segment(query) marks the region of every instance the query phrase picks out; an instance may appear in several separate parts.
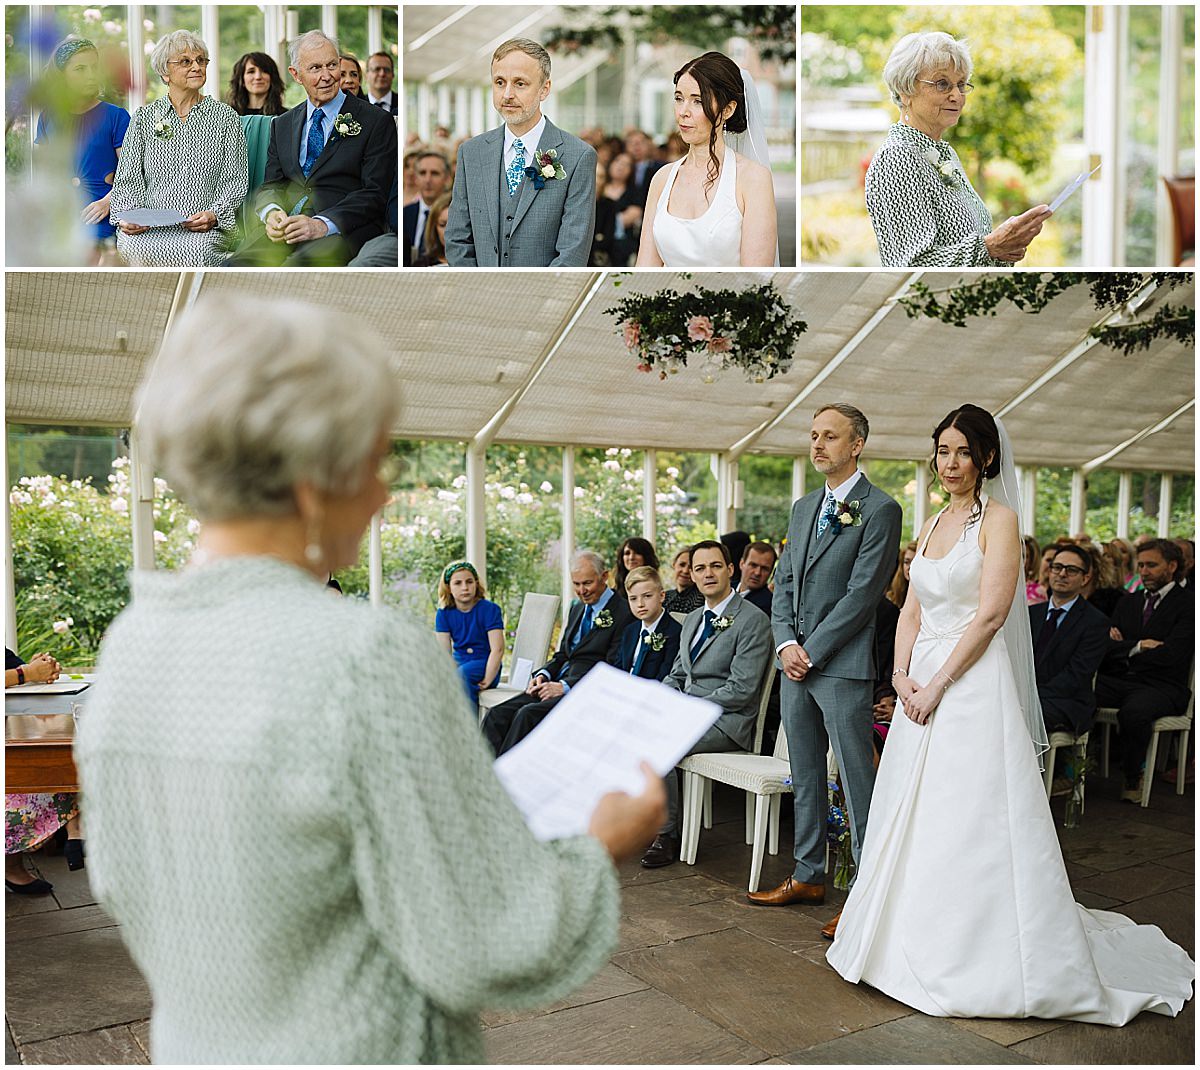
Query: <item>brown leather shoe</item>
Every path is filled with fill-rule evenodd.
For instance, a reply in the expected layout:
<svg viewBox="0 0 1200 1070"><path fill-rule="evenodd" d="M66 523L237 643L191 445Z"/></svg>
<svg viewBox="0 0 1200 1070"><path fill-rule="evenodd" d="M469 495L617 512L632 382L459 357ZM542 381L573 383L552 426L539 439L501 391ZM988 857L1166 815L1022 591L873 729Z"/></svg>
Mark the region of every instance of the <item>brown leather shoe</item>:
<svg viewBox="0 0 1200 1070"><path fill-rule="evenodd" d="M821 929L821 934L823 938L831 941L835 939L837 927L841 916L841 910L835 917Z"/></svg>
<svg viewBox="0 0 1200 1070"><path fill-rule="evenodd" d="M747 894L748 900L757 905L779 906L803 903L817 905L824 903L825 887L823 883L804 883L796 882L789 876L781 885L768 891Z"/></svg>

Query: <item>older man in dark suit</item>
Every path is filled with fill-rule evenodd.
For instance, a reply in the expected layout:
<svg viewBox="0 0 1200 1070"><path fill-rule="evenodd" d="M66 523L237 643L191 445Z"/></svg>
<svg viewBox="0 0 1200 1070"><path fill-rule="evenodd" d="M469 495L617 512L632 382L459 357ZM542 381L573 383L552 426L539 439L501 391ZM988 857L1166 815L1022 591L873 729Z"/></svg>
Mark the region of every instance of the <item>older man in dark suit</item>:
<svg viewBox="0 0 1200 1070"><path fill-rule="evenodd" d="M317 29L291 41L289 72L305 88L307 100L273 121L264 180L255 197L255 212L265 227L235 254L236 264L307 266L347 264L365 242L385 232L388 193L395 178L397 147L395 121L384 111L340 89L340 60L336 41Z"/></svg>
<svg viewBox="0 0 1200 1070"><path fill-rule="evenodd" d="M1122 800L1140 802L1142 770L1155 719L1183 714L1190 696L1189 672L1195 648L1194 600L1175 580L1184 558L1178 546L1166 538L1147 541L1137 548L1137 568L1144 590L1124 595L1112 613L1110 635L1112 642L1097 679L1096 698L1100 706L1117 708L1125 782Z"/></svg>
<svg viewBox="0 0 1200 1070"><path fill-rule="evenodd" d="M632 617L627 602L607 585L608 571L600 555L588 550L581 550L572 559L571 577L579 600L572 604L558 650L547 664L535 671L524 693L492 708L483 721L483 733L497 756L512 748L539 725L563 696L599 662L606 660Z"/></svg>

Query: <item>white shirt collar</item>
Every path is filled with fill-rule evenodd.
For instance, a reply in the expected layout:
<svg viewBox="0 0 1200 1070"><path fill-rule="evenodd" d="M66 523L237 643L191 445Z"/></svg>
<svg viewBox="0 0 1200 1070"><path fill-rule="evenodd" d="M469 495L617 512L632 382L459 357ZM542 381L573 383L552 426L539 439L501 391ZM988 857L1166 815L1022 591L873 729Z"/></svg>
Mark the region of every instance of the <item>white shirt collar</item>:
<svg viewBox="0 0 1200 1070"><path fill-rule="evenodd" d="M386 102L389 108L393 99L394 91L390 91L383 97L376 97L368 88L367 93L368 102L373 106L377 106L380 102Z"/></svg>
<svg viewBox="0 0 1200 1070"><path fill-rule="evenodd" d="M827 481L825 486L827 498L830 492L836 501L844 501L862 474L861 469L856 467L854 474L847 480L835 488L831 488Z"/></svg>
<svg viewBox="0 0 1200 1070"><path fill-rule="evenodd" d="M720 603L711 610L717 617L721 617L725 612L733 598L736 592L731 590L729 595ZM704 608L707 609L709 608L706 603Z"/></svg>
<svg viewBox="0 0 1200 1070"><path fill-rule="evenodd" d="M542 113L537 124L523 135L519 135L525 150L525 158L527 167L537 149L546 124L546 116ZM504 130L504 139L503 158L507 167L513 157L513 144L517 137L505 123Z"/></svg>
<svg viewBox="0 0 1200 1070"><path fill-rule="evenodd" d="M1159 605L1164 597L1177 586L1176 581L1171 581L1155 592L1158 597L1155 606ZM1148 595L1152 592L1144 592Z"/></svg>
<svg viewBox="0 0 1200 1070"><path fill-rule="evenodd" d="M660 612L659 616L652 622L642 622L642 633L652 633L656 631L659 623L660 623L665 615L665 612Z"/></svg>
<svg viewBox="0 0 1200 1070"><path fill-rule="evenodd" d="M1055 604L1052 596L1048 601L1047 616L1051 610L1059 610L1063 612L1064 616L1059 620L1059 624L1065 619L1065 615L1079 599L1079 594L1068 602L1060 606Z"/></svg>

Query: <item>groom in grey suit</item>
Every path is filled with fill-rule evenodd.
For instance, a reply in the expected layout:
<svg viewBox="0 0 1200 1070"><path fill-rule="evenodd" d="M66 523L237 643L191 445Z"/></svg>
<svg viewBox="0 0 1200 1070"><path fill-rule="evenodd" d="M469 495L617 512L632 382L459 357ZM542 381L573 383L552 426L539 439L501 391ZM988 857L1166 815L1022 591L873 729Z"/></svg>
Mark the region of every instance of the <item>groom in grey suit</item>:
<svg viewBox="0 0 1200 1070"><path fill-rule="evenodd" d="M867 480L857 466L870 428L864 415L851 405L837 404L822 407L813 416L810 453L814 467L826 476L826 484L793 504L785 547L776 572L771 617L773 636L784 677L781 686L781 714L788 741L794 796L796 869L778 888L748 895L751 901L763 905L824 902L824 861L828 807L826 753L832 743L848 805L854 860L859 859L874 782L872 711L875 674L874 639L876 607L894 571L903 513L897 502ZM838 922L836 917L821 931L832 940Z"/></svg>
<svg viewBox="0 0 1200 1070"><path fill-rule="evenodd" d="M516 37L498 46L491 66L493 105L505 120L502 126L466 141L459 149L449 214L445 234L447 261L454 266L511 267L566 267L587 265L594 233L596 152L590 145L556 127L541 112L540 106L550 91L550 56L539 43Z"/></svg>
<svg viewBox="0 0 1200 1070"><path fill-rule="evenodd" d="M689 695L706 698L722 707L718 719L691 748L690 754L752 749L763 676L771 656L771 629L766 615L732 590L733 567L728 547L719 542L706 540L693 545L690 556L692 577L706 604L688 614L683 623L678 656L664 684ZM679 854L678 816L679 806L678 773L673 770L665 777L668 801L668 821L641 860L641 865L651 869L676 862Z"/></svg>

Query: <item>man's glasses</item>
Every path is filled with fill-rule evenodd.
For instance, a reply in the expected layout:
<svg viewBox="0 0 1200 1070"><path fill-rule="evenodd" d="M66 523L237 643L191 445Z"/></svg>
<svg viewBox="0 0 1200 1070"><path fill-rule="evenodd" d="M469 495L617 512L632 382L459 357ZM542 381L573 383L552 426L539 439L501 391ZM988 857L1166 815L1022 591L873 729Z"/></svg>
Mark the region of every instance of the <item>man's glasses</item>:
<svg viewBox="0 0 1200 1070"><path fill-rule="evenodd" d="M948 94L952 88L957 88L961 95L965 95L971 92L974 88L973 84L964 80L952 83L943 78L935 81L924 79L917 79L919 81L933 86L938 93L944 95Z"/></svg>
<svg viewBox="0 0 1200 1070"><path fill-rule="evenodd" d="M1069 576L1085 574L1087 570L1076 566L1054 563L1048 566L1048 572L1052 574L1064 574Z"/></svg>

